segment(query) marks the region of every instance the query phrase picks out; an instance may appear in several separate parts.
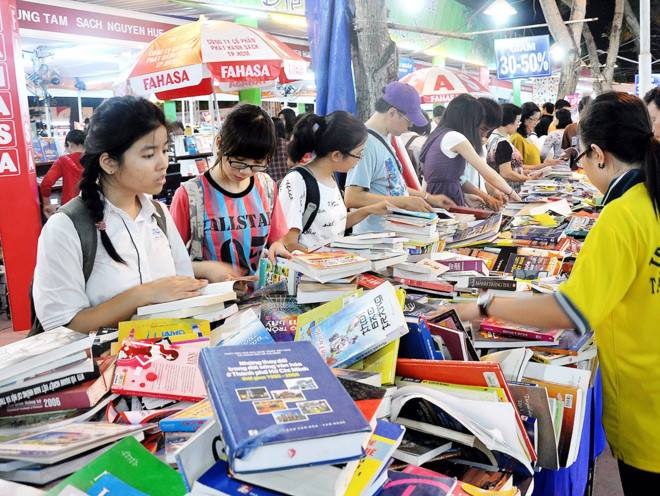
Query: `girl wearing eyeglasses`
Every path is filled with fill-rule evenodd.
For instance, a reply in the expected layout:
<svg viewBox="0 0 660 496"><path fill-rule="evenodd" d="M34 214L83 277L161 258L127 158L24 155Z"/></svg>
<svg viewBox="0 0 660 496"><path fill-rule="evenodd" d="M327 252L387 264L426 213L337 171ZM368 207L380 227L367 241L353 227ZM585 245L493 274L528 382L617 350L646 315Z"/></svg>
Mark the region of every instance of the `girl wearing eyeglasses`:
<svg viewBox="0 0 660 496"><path fill-rule="evenodd" d="M304 115L294 128L288 150L291 160L297 164L307 153L314 153L314 159L304 166L304 171L294 169L287 174L280 184L279 194L286 217L289 228L284 240L288 248L304 251L324 245L344 235L345 229L353 226L373 214L386 214L387 206L385 201L376 203L347 212L340 190L335 180L335 173L346 173L354 167L362 157L368 133L365 125L347 112L337 111L323 117L312 113ZM304 173L310 173L318 185L319 191L319 204L310 225L305 229L307 217L304 212L308 203Z"/></svg>
<svg viewBox="0 0 660 496"><path fill-rule="evenodd" d="M281 239L288 230L281 206L277 197L277 189L274 182L267 173L269 163L276 146L275 131L273 121L263 109L253 105L241 105L232 111L226 118L217 141L217 160L213 167L202 175L184 183L175 193L171 207L172 215L184 241L188 247L196 276L213 282L240 275L253 275L258 268L259 260L266 247L271 260L277 256L290 257Z"/></svg>
<svg viewBox="0 0 660 496"><path fill-rule="evenodd" d="M456 305L462 320L470 321L488 317L544 328L575 328L583 332L593 329L603 378L603 422L612 451L619 461L619 467L625 495L649 494L648 488L660 485L660 424L657 419L660 408L660 347L657 342L660 319L660 144L654 136L649 115L642 100L625 93L609 92L596 97L579 124L582 154L577 158L591 182L604 194L604 208L586 240L568 280L561 285L555 294L530 297L522 301L516 298L499 298L485 293L477 303Z"/></svg>

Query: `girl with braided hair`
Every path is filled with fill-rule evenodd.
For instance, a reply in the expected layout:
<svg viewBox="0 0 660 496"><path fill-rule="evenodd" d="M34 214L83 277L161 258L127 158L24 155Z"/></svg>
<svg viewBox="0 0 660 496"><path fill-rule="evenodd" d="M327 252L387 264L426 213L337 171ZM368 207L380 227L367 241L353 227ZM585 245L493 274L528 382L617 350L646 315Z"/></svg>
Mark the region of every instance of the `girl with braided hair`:
<svg viewBox="0 0 660 496"><path fill-rule="evenodd" d="M75 198L49 219L40 236L33 288L35 312L45 331L63 325L81 332L90 332L104 326L114 326L120 321L129 319L140 306L195 296L208 282L194 279L192 266L183 242L167 209L151 199L150 195L159 194L165 183L169 149L166 122L161 110L146 99L128 96L109 99L96 110L90 123L81 160L84 169L80 185L81 195ZM87 254L80 227L83 222L95 227L96 249L92 254L93 266L88 274L84 269Z"/></svg>

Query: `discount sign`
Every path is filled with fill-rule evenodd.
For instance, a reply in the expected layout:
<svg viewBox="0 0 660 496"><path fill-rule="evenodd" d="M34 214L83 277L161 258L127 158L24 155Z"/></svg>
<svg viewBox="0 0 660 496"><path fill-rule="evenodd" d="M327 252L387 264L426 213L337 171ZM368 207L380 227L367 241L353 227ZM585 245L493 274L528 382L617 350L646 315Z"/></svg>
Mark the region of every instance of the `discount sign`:
<svg viewBox="0 0 660 496"><path fill-rule="evenodd" d="M534 77L543 77L550 76L551 72L549 60L549 36L547 35L529 37L502 39L495 40L495 51L497 62L497 79L512 79Z"/></svg>

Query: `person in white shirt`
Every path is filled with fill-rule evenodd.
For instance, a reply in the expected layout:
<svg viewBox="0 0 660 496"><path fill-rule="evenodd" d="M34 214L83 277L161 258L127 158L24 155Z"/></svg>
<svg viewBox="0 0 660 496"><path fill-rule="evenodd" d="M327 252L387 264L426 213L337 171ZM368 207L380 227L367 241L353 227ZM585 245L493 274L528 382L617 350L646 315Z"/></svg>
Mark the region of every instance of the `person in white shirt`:
<svg viewBox="0 0 660 496"><path fill-rule="evenodd" d="M71 218L64 212L55 213L45 225L39 239L33 286L33 297L36 316L46 332L61 325L82 332L90 332L105 326L116 326L119 321L130 319L140 306L197 296L207 282L193 278L192 265L182 240L167 209L151 201L151 196L160 192L165 183L169 151L166 121L162 111L148 100L127 96L111 98L96 109L91 120L85 144L85 153L81 159L84 169L80 185L81 195L73 199L95 224L98 241L92 269L87 281L83 269L82 242ZM165 226L166 234L159 226ZM157 219L161 214L166 219Z"/></svg>
<svg viewBox="0 0 660 496"><path fill-rule="evenodd" d="M303 116L296 125L288 148L289 156L294 163L299 162L306 153L314 153L314 159L305 165L303 171L294 169L287 174L281 182L279 189L279 198L283 208L289 229L283 239L287 247L291 250L307 251L329 243L343 236L346 229L362 221L370 215L384 214L388 211L386 201L374 203L348 212L335 178L335 173L345 173L352 169L362 157L368 133L365 125L347 112L337 111L323 117L311 113ZM319 198L315 216L308 228L304 230L306 217L305 212L309 203L307 197L308 193L303 174L310 173L318 186Z"/></svg>

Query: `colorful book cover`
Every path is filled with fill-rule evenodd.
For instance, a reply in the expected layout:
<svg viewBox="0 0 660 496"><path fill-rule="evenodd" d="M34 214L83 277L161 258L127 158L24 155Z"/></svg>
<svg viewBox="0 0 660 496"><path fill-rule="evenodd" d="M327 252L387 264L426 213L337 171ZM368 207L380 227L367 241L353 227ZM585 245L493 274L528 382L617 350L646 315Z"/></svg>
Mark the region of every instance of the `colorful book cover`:
<svg viewBox="0 0 660 496"><path fill-rule="evenodd" d="M92 487L91 487L85 492L91 496L145 496L147 494L134 488L120 479L109 473L105 473L98 478Z"/></svg>
<svg viewBox="0 0 660 496"><path fill-rule="evenodd" d="M408 332L401 305L393 286L389 283L385 283L361 296L350 301L340 310L334 313L324 320L308 322L309 324L299 325L297 340L311 341L331 367L347 367L402 336Z"/></svg>
<svg viewBox="0 0 660 496"><path fill-rule="evenodd" d="M195 432L208 420L213 417L213 410L209 400L207 399L201 401L170 416L160 421L159 425L161 432Z"/></svg>
<svg viewBox="0 0 660 496"><path fill-rule="evenodd" d="M401 441L405 432L405 427L398 424L391 423L385 420L378 420L376 427L365 449L366 456L361 459L350 481L344 496L359 496L374 483L380 473L386 469L388 463Z"/></svg>
<svg viewBox="0 0 660 496"><path fill-rule="evenodd" d="M506 322L491 318L487 318L482 320L480 324L480 331L489 332L495 334L499 334L506 337L520 338L530 340L544 341L556 343L563 331L559 329L551 330L545 330L529 326L525 326L512 323Z"/></svg>
<svg viewBox="0 0 660 496"><path fill-rule="evenodd" d="M310 342L291 342L262 345L206 348L201 351L200 366L209 391L209 397L222 428L227 457L234 472L245 473L296 467L306 465L336 463L362 457L362 444L369 438L371 428L352 400Z"/></svg>
<svg viewBox="0 0 660 496"><path fill-rule="evenodd" d="M410 495L421 496L446 496L451 494L456 484L456 479L444 476L436 476L424 475L419 473L397 472L390 470L388 473L388 479L378 496L406 496Z"/></svg>
<svg viewBox="0 0 660 496"><path fill-rule="evenodd" d="M167 338L172 343L178 343L196 340L203 338L209 338L210 334L210 326L209 322L205 320L187 319L149 319L145 320L136 320L120 322L118 326L119 333L117 342L121 344L124 339L139 340L150 340Z"/></svg>
<svg viewBox="0 0 660 496"><path fill-rule="evenodd" d="M261 320L264 325L275 341L294 341L296 332L298 316L309 310L311 307L307 305L301 305L297 303L295 298L284 296L265 296L261 308Z"/></svg>
<svg viewBox="0 0 660 496"><path fill-rule="evenodd" d="M103 474L110 473L121 479L125 483L149 496L183 496L187 492L180 474L153 455L131 436L119 442L83 468L65 479L47 492L46 496L57 496L68 486L72 486L84 492L88 491Z"/></svg>
<svg viewBox="0 0 660 496"><path fill-rule="evenodd" d="M262 258L260 261L258 271L258 282L257 287L260 288L277 284L288 281L290 270L287 264L282 260L278 259L276 264L273 264L268 258Z"/></svg>
<svg viewBox="0 0 660 496"><path fill-rule="evenodd" d="M273 337L259 319L255 319L251 321L237 332L220 340L217 346L230 346L241 345L262 344L266 344L274 342Z"/></svg>
<svg viewBox="0 0 660 496"><path fill-rule="evenodd" d="M298 315L296 322L296 335L295 340L302 340L301 333L303 328L307 328L310 323L323 321L339 311L352 299L363 294L362 290L358 290L353 294L347 295L343 295L327 303L318 306L302 314Z"/></svg>
<svg viewBox="0 0 660 496"><path fill-rule="evenodd" d="M155 343L147 341L133 341L125 340L122 345L116 364L115 376L112 387L112 392L119 394L189 401L197 401L206 397L206 389L197 365L200 351L209 341L176 345L163 342Z"/></svg>

